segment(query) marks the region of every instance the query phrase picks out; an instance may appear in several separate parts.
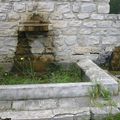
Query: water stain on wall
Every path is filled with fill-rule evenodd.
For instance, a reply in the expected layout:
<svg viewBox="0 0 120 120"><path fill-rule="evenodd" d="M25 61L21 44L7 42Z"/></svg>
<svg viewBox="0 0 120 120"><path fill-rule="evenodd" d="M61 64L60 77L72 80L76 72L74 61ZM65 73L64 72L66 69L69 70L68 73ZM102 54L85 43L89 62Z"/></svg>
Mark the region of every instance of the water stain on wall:
<svg viewBox="0 0 120 120"><path fill-rule="evenodd" d="M43 15L33 13L33 14L30 15L25 22L21 22L19 23L18 36L18 41L15 54L14 60L14 64L12 70L12 72L20 73L21 72L26 72L23 70L31 69L36 72L43 72L47 71L47 67L50 66L48 65L54 62L53 42L53 36L49 36L50 29L49 28L50 22L44 19ZM37 39L38 41L34 46L34 48L32 48L32 44L34 44ZM36 44L40 43L40 46ZM32 52L36 50L36 52Z"/></svg>

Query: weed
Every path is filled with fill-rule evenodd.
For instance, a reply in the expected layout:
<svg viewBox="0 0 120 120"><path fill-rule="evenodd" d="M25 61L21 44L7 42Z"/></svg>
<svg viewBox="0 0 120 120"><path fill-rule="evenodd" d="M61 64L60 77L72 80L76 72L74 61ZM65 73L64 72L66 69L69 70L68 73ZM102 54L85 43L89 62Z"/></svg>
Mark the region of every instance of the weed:
<svg viewBox="0 0 120 120"><path fill-rule="evenodd" d="M80 70L79 70L75 67L72 65L70 65L72 66L68 68L70 69L65 69L65 68L60 66L60 65L51 64L48 68L48 69L47 73L43 74L36 74L32 68L33 67L29 68L26 69L26 66L24 66L25 69L22 75L16 74L12 74L14 73L8 74L9 75L3 77L3 80L0 80L0 84L2 85L5 84L3 85L16 84L35 84L52 83L64 83L77 82L81 82L81 77Z"/></svg>

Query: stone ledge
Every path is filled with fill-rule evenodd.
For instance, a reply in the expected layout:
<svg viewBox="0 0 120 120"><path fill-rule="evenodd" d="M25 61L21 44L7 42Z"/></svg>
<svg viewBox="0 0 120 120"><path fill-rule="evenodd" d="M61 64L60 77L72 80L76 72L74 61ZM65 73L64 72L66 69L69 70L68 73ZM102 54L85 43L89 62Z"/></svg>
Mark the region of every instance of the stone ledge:
<svg viewBox="0 0 120 120"><path fill-rule="evenodd" d="M79 83L70 83L54 84L43 84L39 85L41 84L29 85L1 85L0 88L0 92L1 92L0 96L0 100L21 100L38 99L44 99L57 98L61 98L76 97L87 96L89 95L88 90L94 85L90 82L81 83L83 82Z"/></svg>
<svg viewBox="0 0 120 120"><path fill-rule="evenodd" d="M100 108L96 107L84 107L80 109L61 109L51 110L31 111L10 111L0 112L0 116L2 119L7 118L11 118L11 120L28 120L26 119L33 120L33 119L40 120L91 120L89 119L94 120L104 120L102 119L106 117L111 113L113 115L120 113L120 110L116 107L112 107L112 109L111 111L111 107L104 107Z"/></svg>
<svg viewBox="0 0 120 120"><path fill-rule="evenodd" d="M23 120L27 119L31 120L35 119L38 120L36 119L43 120L75 120L73 119L80 120L89 120L90 118L90 113L89 108L83 108L81 109L59 109L57 110L56 108L57 114L56 112L51 110L37 111L12 111L0 112L0 116L2 119L7 118L11 118L11 120Z"/></svg>
<svg viewBox="0 0 120 120"><path fill-rule="evenodd" d="M117 95L119 90L118 91L119 87L119 86L116 80L111 76L95 64L92 60L88 59L82 59L77 63L80 68L85 72L85 74L93 84L99 83L105 87L109 89L109 90L113 95Z"/></svg>
<svg viewBox="0 0 120 120"><path fill-rule="evenodd" d="M117 108L113 106L106 106L108 107L98 108L97 107L91 108L90 112L91 110L91 116L92 120L102 120L110 115L110 114L113 115L120 113L120 110Z"/></svg>

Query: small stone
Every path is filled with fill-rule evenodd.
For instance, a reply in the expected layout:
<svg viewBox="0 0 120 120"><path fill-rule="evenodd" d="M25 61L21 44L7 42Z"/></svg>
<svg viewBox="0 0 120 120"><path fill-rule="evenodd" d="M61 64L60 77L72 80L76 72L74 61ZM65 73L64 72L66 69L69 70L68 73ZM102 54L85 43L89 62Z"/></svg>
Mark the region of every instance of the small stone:
<svg viewBox="0 0 120 120"><path fill-rule="evenodd" d="M66 13L63 15L65 19L74 19L76 16L72 13Z"/></svg>
<svg viewBox="0 0 120 120"><path fill-rule="evenodd" d="M52 109L57 107L56 102L56 101L51 99L48 99L44 100L33 100L19 101L14 101L13 104L13 108L11 109L18 110L41 110Z"/></svg>
<svg viewBox="0 0 120 120"><path fill-rule="evenodd" d="M77 20L73 20L69 21L68 25L71 27L80 27L82 22L83 21Z"/></svg>
<svg viewBox="0 0 120 120"><path fill-rule="evenodd" d="M62 20L63 18L63 14L62 16L61 12L56 12L55 10L50 16L51 19L54 20Z"/></svg>
<svg viewBox="0 0 120 120"><path fill-rule="evenodd" d="M1 14L3 12L9 12L12 8L11 4L9 3L0 3L0 10Z"/></svg>
<svg viewBox="0 0 120 120"><path fill-rule="evenodd" d="M85 3L81 5L81 12L83 12L90 13L95 11L96 9L96 4L90 3Z"/></svg>
<svg viewBox="0 0 120 120"><path fill-rule="evenodd" d="M74 12L78 13L80 10L80 5L79 4L81 3L75 2L74 2L72 6L72 8L73 12Z"/></svg>
<svg viewBox="0 0 120 120"><path fill-rule="evenodd" d="M102 4L102 3L98 5L98 13L109 13L110 8L109 4L104 4L106 3Z"/></svg>
<svg viewBox="0 0 120 120"><path fill-rule="evenodd" d="M0 13L0 21L5 21L7 16L5 13Z"/></svg>
<svg viewBox="0 0 120 120"><path fill-rule="evenodd" d="M87 35L92 33L92 29L90 28L82 28L79 30L79 34Z"/></svg>
<svg viewBox="0 0 120 120"><path fill-rule="evenodd" d="M11 108L11 106L12 102L10 101L0 101L0 110L4 110L2 111L6 110L10 110Z"/></svg>
<svg viewBox="0 0 120 120"><path fill-rule="evenodd" d="M8 17L9 21L15 21L20 19L20 15L14 12L12 12L8 14Z"/></svg>
<svg viewBox="0 0 120 120"><path fill-rule="evenodd" d="M80 13L77 15L79 19L85 19L90 17L91 16L87 13Z"/></svg>
<svg viewBox="0 0 120 120"><path fill-rule="evenodd" d="M91 19L98 20L103 20L104 18L104 16L100 14L92 14L91 17Z"/></svg>
<svg viewBox="0 0 120 120"><path fill-rule="evenodd" d="M83 24L83 26L88 27L92 27L93 28L97 26L97 22L95 21L84 21Z"/></svg>
<svg viewBox="0 0 120 120"><path fill-rule="evenodd" d="M75 44L76 42L77 37L75 36L67 36L62 38L66 39L65 40L66 45L70 46Z"/></svg>
<svg viewBox="0 0 120 120"><path fill-rule="evenodd" d="M111 45L116 43L118 41L116 36L105 36L107 37L102 37L102 44L110 44L108 45L112 44Z"/></svg>
<svg viewBox="0 0 120 120"><path fill-rule="evenodd" d="M40 2L39 1L37 10L43 12L50 12L54 10L54 3L52 2Z"/></svg>
<svg viewBox="0 0 120 120"><path fill-rule="evenodd" d="M69 3L62 3L64 4L60 4L55 7L57 7L56 11L63 13L66 13L71 11L71 8Z"/></svg>
<svg viewBox="0 0 120 120"><path fill-rule="evenodd" d="M19 13L24 12L26 11L26 4L24 3L14 3L14 11L17 12L21 12Z"/></svg>

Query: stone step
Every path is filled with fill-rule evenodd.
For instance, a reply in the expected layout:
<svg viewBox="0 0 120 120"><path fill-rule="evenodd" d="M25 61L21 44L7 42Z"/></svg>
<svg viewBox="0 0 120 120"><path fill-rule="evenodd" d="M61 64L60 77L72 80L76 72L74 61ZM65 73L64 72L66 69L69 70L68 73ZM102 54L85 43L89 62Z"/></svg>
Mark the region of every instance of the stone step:
<svg viewBox="0 0 120 120"><path fill-rule="evenodd" d="M49 110L33 111L1 111L0 113L0 117L1 119L0 120L102 120L107 117L108 117L109 114L114 115L120 113L120 111L118 107L115 107L108 106L104 107L86 107L79 109L59 109Z"/></svg>
<svg viewBox="0 0 120 120"><path fill-rule="evenodd" d="M72 119L79 120L90 120L90 111L88 107L80 109L57 109L53 110L35 111L4 111L2 112L1 110L0 115L0 117L3 119L10 118L12 120L74 120Z"/></svg>

